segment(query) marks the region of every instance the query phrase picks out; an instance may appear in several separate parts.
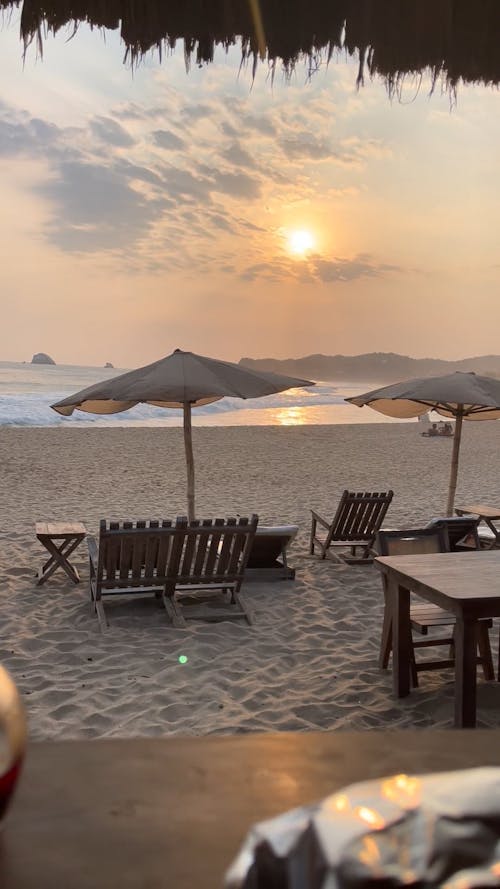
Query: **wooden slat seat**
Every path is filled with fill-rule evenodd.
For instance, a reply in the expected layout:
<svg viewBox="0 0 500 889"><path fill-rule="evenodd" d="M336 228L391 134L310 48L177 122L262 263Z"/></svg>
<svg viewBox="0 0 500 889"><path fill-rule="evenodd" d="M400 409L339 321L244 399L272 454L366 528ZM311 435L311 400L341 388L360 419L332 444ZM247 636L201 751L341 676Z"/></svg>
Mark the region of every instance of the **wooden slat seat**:
<svg viewBox="0 0 500 889"><path fill-rule="evenodd" d="M321 558L325 559L330 547L350 548L350 555L338 554L338 557L351 564L372 562L373 546L376 534L382 524L393 497L393 491L383 492L352 492L344 490L332 522L328 522L316 512L311 509L312 517L310 540L310 555L314 554L316 545L320 549ZM326 536L320 539L317 535L318 524L327 531ZM355 555L359 547L362 551L361 556Z"/></svg>
<svg viewBox="0 0 500 889"><path fill-rule="evenodd" d="M410 605L410 665L413 685L418 687L418 673L422 671L438 670L454 666L454 629L456 622L455 615L432 603ZM407 555L421 553L443 553L449 551L450 541L446 526L441 523L422 529L379 531L376 540L377 550L381 556L395 555ZM491 619L479 620L477 641L478 653L477 662L481 665L486 679L494 679L494 673L489 636L489 630L493 624ZM384 588L384 613L379 662L383 669L387 668L392 649L392 616L384 575L382 575ZM415 661L415 648L432 648L443 645L449 646L449 655L447 659ZM429 635L429 629L441 629L448 628L448 633L444 636ZM413 630L426 638L413 639Z"/></svg>
<svg viewBox="0 0 500 889"><path fill-rule="evenodd" d="M189 522L181 516L174 523L170 521L109 522L101 521L98 543L93 537L88 539L90 567L90 591L92 603L103 630L107 625L103 602L104 597L143 594L161 596L173 626L184 627L186 618L202 618L208 620L244 618L250 623L250 617L239 594L258 520L255 515L250 518L205 520ZM181 605L181 599L186 596L213 596L215 592L230 602L220 601L220 607Z"/></svg>

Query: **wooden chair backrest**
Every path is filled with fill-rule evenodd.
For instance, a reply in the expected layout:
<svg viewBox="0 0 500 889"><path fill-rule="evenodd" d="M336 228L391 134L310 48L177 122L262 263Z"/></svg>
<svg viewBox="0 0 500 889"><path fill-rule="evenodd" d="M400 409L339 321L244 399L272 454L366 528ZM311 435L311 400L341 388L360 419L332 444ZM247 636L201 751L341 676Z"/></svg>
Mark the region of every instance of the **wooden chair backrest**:
<svg viewBox="0 0 500 889"><path fill-rule="evenodd" d="M175 522L167 521L108 522L101 520L100 527L97 581L102 588L164 587L173 583L182 584L218 583L225 579L229 584L242 579L259 518L254 515L250 518L231 518L188 522L185 517L178 517Z"/></svg>
<svg viewBox="0 0 500 889"><path fill-rule="evenodd" d="M376 538L376 548L378 553L383 556L388 556L433 553L441 553L449 551L448 541L445 529L441 528L427 528L423 529L395 530L379 531Z"/></svg>
<svg viewBox="0 0 500 889"><path fill-rule="evenodd" d="M352 492L344 490L331 526L331 540L338 540L357 541L364 540L369 541L373 539L384 519L393 497L393 491L383 492Z"/></svg>

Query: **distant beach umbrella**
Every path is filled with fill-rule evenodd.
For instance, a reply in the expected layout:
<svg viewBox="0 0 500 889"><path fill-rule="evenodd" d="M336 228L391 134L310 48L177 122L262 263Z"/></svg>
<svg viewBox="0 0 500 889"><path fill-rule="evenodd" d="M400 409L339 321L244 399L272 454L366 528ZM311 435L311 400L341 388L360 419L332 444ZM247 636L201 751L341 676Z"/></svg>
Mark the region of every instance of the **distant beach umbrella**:
<svg viewBox="0 0 500 889"><path fill-rule="evenodd" d="M130 409L140 403L167 408L183 408L184 437L187 469L187 492L189 521L195 518L195 499L194 462L192 442L191 411L193 407L209 404L227 396L245 399L262 397L292 388L316 385L314 382L267 372L256 371L243 366L202 356L177 349L170 355L151 364L93 385L52 405L53 409L64 416L70 416L75 409L98 414L112 414Z"/></svg>
<svg viewBox="0 0 500 889"><path fill-rule="evenodd" d="M383 387L358 396L347 398L347 401L360 407L367 405L385 415L402 419L420 416L430 410L434 410L444 417L456 418L446 515L452 515L457 481L460 445L463 420L491 420L500 418L500 380L477 375L472 372L457 372L447 375L435 377L414 379Z"/></svg>

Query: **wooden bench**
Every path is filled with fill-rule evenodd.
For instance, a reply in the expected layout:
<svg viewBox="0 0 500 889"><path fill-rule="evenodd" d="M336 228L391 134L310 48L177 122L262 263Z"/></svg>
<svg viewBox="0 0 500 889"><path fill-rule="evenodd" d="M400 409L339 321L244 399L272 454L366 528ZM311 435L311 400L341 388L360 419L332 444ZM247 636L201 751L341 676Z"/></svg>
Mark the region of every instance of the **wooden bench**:
<svg viewBox="0 0 500 889"><path fill-rule="evenodd" d="M90 593L93 606L103 630L108 627L102 599L109 596L119 596L151 594L161 597L172 624L177 627L186 627L186 619L218 620L243 618L252 623L239 594L259 517L254 515L250 518L231 518L188 522L183 516L174 521L100 522L99 541L88 537L90 568ZM181 599L187 596L206 599L208 594L212 599L214 593L225 595L226 600L214 607L213 603L189 604L183 610Z"/></svg>

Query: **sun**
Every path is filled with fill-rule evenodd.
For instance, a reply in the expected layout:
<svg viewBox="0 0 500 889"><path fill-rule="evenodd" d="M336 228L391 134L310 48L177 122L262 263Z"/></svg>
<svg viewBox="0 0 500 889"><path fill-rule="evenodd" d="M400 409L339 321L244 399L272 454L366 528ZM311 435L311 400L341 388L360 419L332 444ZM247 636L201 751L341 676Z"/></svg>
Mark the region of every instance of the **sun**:
<svg viewBox="0 0 500 889"><path fill-rule="evenodd" d="M303 256L309 252L312 251L315 245L315 240L313 235L310 231L304 230L293 230L288 237L288 248L291 253L298 256Z"/></svg>

